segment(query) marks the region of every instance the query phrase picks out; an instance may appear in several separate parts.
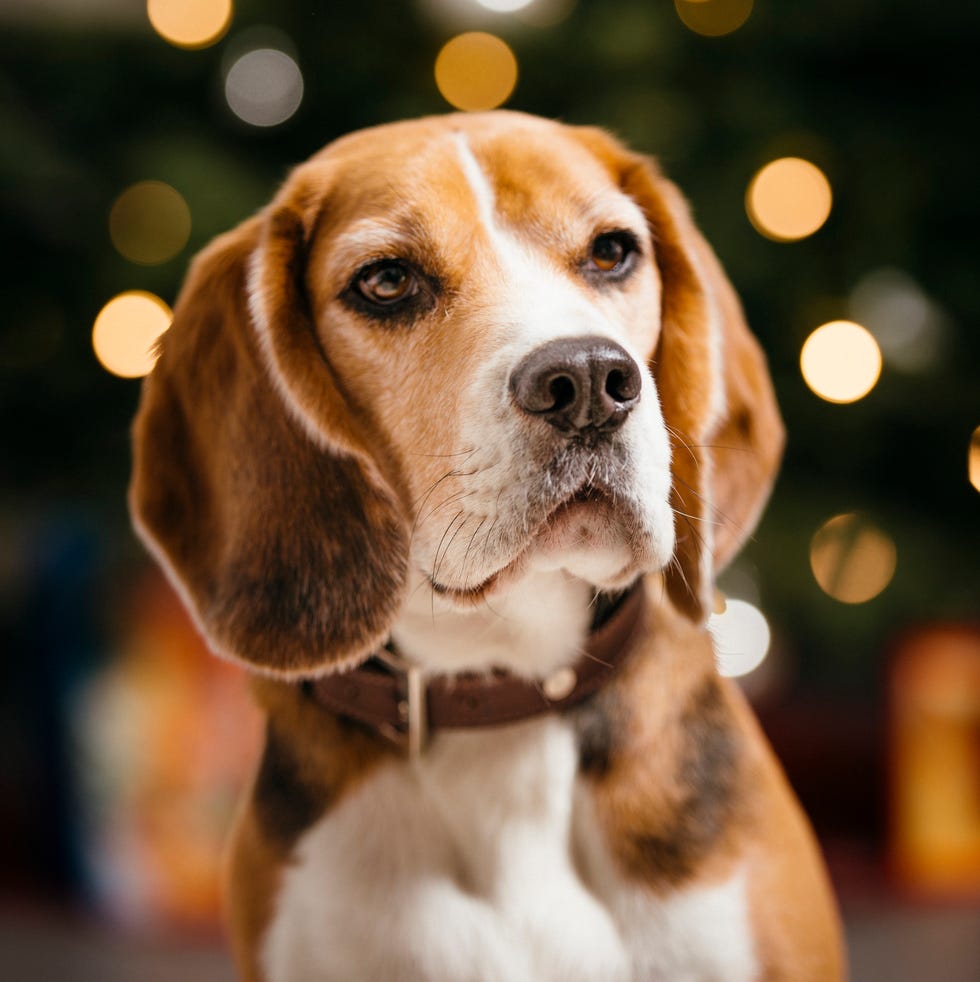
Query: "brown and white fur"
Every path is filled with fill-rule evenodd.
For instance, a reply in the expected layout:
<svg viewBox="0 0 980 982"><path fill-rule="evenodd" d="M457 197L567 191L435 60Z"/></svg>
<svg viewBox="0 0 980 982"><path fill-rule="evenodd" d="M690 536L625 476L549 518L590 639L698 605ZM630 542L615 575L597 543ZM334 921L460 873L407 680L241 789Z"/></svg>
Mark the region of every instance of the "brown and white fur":
<svg viewBox="0 0 980 982"><path fill-rule="evenodd" d="M500 112L423 119L367 130L338 140L294 171L269 207L214 243L194 261L136 418L131 504L138 530L177 586L213 650L252 669L255 694L267 717L267 744L234 834L229 866L228 920L241 976L278 982L325 980L835 980L844 975L838 917L812 834L743 698L716 670L706 619L715 577L753 529L777 469L784 437L765 363L730 285L673 184L602 131ZM407 761L369 729L324 711L297 682L356 666L387 642L427 674L505 670L539 679L580 657L596 592L621 589L648 576L643 641L610 683L579 708L491 729L436 732L422 757ZM516 398L514 375L537 351L615 345L637 366L639 391L613 429L557 425Z"/></svg>

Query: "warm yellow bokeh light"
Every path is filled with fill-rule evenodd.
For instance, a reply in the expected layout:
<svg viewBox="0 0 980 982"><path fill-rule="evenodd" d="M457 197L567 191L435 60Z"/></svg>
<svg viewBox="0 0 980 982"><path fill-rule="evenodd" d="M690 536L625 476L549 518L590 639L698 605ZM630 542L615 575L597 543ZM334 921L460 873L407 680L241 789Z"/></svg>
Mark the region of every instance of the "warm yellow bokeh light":
<svg viewBox="0 0 980 982"><path fill-rule="evenodd" d="M716 660L719 673L724 676L736 677L748 674L761 664L769 650L771 639L771 632L766 618L758 608L746 601L729 599L720 611L716 609L709 618L708 625L714 641Z"/></svg>
<svg viewBox="0 0 980 982"><path fill-rule="evenodd" d="M795 241L813 234L826 222L832 208L832 191L828 180L820 169L808 161L793 156L772 161L760 170L751 181L746 194L745 207L750 220L760 234L777 241Z"/></svg>
<svg viewBox="0 0 980 982"><path fill-rule="evenodd" d="M682 22L691 30L700 35L714 37L729 34L742 26L751 14L753 7L753 0L675 0L675 8Z"/></svg>
<svg viewBox="0 0 980 982"><path fill-rule="evenodd" d="M517 79L517 60L505 42L493 35L481 32L468 32L451 39L438 54L435 66L435 79L441 95L455 108L468 111L477 111L493 109L505 102L514 89Z"/></svg>
<svg viewBox="0 0 980 982"><path fill-rule="evenodd" d="M980 491L980 425L972 433L969 451L968 468L969 479L974 488Z"/></svg>
<svg viewBox="0 0 980 982"><path fill-rule="evenodd" d="M142 377L150 372L156 360L155 348L156 340L170 327L172 312L166 303L154 294L136 290L117 295L102 308L95 321L92 337L93 348L100 363L110 372L124 378Z"/></svg>
<svg viewBox="0 0 980 982"><path fill-rule="evenodd" d="M880 349L873 336L863 326L844 320L828 323L816 329L805 342L801 352L800 364L804 379L813 392L827 401L838 403L854 402L869 393L880 377L882 362Z"/></svg>
<svg viewBox="0 0 980 982"><path fill-rule="evenodd" d="M191 215L185 200L172 186L159 181L149 180L139 182L129 187L117 198L110 211L109 229L112 242L121 255L133 262L148 265L163 263L177 255L186 245L191 229Z"/></svg>
<svg viewBox="0 0 980 982"><path fill-rule="evenodd" d="M147 0L147 14L153 28L163 39L178 47L190 49L202 48L214 44L225 34L232 20L233 10L233 0Z"/></svg>
<svg viewBox="0 0 980 982"><path fill-rule="evenodd" d="M863 516L850 513L836 516L825 523L817 532L811 541L810 560L814 577L826 594L843 603L854 604L866 602L881 593L889 584L894 574L897 556L895 544L889 536Z"/></svg>

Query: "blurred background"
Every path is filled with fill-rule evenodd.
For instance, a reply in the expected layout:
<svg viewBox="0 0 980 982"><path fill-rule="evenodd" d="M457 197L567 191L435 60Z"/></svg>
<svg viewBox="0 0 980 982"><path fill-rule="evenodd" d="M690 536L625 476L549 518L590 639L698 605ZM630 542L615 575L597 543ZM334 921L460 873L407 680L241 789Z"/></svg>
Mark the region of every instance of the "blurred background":
<svg viewBox="0 0 980 982"><path fill-rule="evenodd" d="M207 656L173 596L130 533L124 500L129 468L128 430L154 338L163 330L193 252L264 204L292 166L343 132L400 117L503 105L576 123L601 124L659 160L690 197L698 221L722 259L766 348L789 433L786 463L758 535L723 579L714 622L722 671L739 676L817 829L845 911L855 979L980 979L980 326L977 306L980 210L975 139L980 5L878 0L401 0L0 0L0 188L4 241L0 335L0 634L3 646L0 730L0 959L8 979L231 979L219 936L216 857L257 745L258 724L237 671Z"/></svg>

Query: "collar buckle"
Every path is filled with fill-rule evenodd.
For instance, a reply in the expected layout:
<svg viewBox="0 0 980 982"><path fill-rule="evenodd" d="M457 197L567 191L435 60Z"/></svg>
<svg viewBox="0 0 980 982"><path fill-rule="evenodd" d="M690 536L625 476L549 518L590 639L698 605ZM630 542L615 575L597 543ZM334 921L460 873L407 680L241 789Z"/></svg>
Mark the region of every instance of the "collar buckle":
<svg viewBox="0 0 980 982"><path fill-rule="evenodd" d="M426 683L421 669L386 646L377 651L375 656L384 663L399 681L401 697L398 702L399 726L388 725L386 735L405 750L409 760L419 760L427 747L429 736L428 703Z"/></svg>

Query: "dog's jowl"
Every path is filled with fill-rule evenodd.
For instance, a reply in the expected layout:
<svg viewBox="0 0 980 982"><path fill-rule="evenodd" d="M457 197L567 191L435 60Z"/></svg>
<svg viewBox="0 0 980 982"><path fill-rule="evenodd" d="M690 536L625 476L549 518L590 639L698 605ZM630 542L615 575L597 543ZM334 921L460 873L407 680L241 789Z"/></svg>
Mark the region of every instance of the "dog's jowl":
<svg viewBox="0 0 980 982"><path fill-rule="evenodd" d="M420 119L340 138L293 172L270 206L209 246L193 263L136 417L131 507L139 533L172 580L215 653L246 666L267 721L267 744L234 832L227 881L228 924L242 978L272 982L331 980L809 980L831 982L844 974L837 913L811 832L737 688L717 675L706 623L715 579L754 527L777 470L784 436L765 362L730 285L676 190L649 159L631 153L603 132L502 112Z"/></svg>

